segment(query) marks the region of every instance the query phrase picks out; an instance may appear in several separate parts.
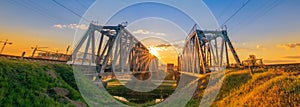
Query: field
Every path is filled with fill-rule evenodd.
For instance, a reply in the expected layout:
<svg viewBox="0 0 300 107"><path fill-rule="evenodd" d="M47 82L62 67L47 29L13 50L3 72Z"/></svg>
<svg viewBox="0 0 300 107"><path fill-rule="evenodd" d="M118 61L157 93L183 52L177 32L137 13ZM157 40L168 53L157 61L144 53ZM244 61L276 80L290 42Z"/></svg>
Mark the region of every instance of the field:
<svg viewBox="0 0 300 107"><path fill-rule="evenodd" d="M16 60L0 59L0 107L21 106L29 107L34 106L76 106L78 107L87 106L78 90L72 71L72 67L64 64L54 64L42 62L32 62L20 60ZM211 106L215 107L238 106L300 106L300 70L297 68L273 69L257 69L252 76L249 74L248 70L227 70L225 76L221 89L215 100ZM107 89L111 95L124 97L130 102L123 102L126 104L133 106L144 106L155 105L154 100L161 97L165 98L172 93L175 88L174 86L160 86L158 89L148 93L140 93L134 92L122 86L109 86ZM186 107L195 107L199 106L200 101L203 95L203 93L207 85L209 76L207 76L199 80L198 88L192 100L190 100ZM111 81L112 83L118 81Z"/></svg>
<svg viewBox="0 0 300 107"><path fill-rule="evenodd" d="M294 71L279 69L276 70L272 69L269 70L261 69L257 70L255 74L251 76L247 70L235 71L236 72L229 71L226 73L225 78L223 82L222 87L216 99L212 104L212 106L220 107L245 106L257 107L258 106L296 106L300 107L300 73L298 68ZM198 106L200 100L202 96L201 89L199 94L195 95L194 99L190 101L187 107L191 107Z"/></svg>
<svg viewBox="0 0 300 107"><path fill-rule="evenodd" d="M87 106L86 105L77 88L72 71L72 67L67 65L36 62L30 62L26 61L14 60L0 59L0 107L14 107L18 106L31 107L35 106L36 107L46 106L47 107L83 106Z"/></svg>

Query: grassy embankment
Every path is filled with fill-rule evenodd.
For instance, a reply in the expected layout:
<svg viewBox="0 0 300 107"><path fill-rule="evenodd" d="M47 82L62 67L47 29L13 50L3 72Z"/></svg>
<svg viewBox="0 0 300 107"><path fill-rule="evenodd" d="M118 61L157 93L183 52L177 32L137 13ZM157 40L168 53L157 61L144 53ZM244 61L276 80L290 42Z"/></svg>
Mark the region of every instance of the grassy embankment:
<svg viewBox="0 0 300 107"><path fill-rule="evenodd" d="M86 106L86 105L78 90L72 71L72 67L67 65L61 64L53 64L42 62L33 62L17 60L0 59L0 107L23 106L27 107L38 106L48 107L71 106Z"/></svg>
<svg viewBox="0 0 300 107"><path fill-rule="evenodd" d="M77 88L72 71L72 67L61 64L53 64L37 62L33 62L14 60L0 59L0 107L19 106L65 106L86 106ZM300 106L300 67L289 70L285 69L271 70L259 70L252 76L246 71L227 71L220 91L216 99L211 106L221 106L219 107L228 106ZM117 87L107 87L109 92L114 95L127 96L128 100L133 101L137 99L143 99L147 102L143 104L125 103L134 106L146 106L155 104L154 102L146 99L152 99L159 98L161 94L160 88L163 88L164 98L173 93L174 87L170 86L161 87L148 94L142 93L135 93L130 90L123 87L115 86ZM209 77L208 76L199 80L199 85L194 97L188 104L187 107L197 107L208 82Z"/></svg>
<svg viewBox="0 0 300 107"><path fill-rule="evenodd" d="M230 107L235 106L255 106L253 107L262 106L300 106L300 67L293 68L293 70L289 70L290 68L281 69L273 70L275 69L265 70L257 70L255 74L252 77L247 70L231 72L229 70L226 74L220 91L216 99L212 104L212 106L226 107L226 106ZM200 101L203 93L203 90L199 90L202 91L197 95L195 95L194 99L188 103L187 107L194 107L199 106ZM205 89L205 85L200 85L204 89Z"/></svg>

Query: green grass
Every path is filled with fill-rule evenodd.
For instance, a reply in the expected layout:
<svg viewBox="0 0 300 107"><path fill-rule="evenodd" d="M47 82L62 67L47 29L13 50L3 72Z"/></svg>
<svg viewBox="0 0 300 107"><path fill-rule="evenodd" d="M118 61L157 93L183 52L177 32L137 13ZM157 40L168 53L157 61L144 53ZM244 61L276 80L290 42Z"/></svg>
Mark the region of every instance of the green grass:
<svg viewBox="0 0 300 107"><path fill-rule="evenodd" d="M220 93L217 97L216 101L217 100L219 100L227 96L231 93L232 93L232 91L237 89L238 88L242 85L246 83L250 78L251 80L251 77L248 72L237 72L239 73L234 72L232 73L227 74L223 82L223 84L221 88L219 93Z"/></svg>
<svg viewBox="0 0 300 107"><path fill-rule="evenodd" d="M261 70L256 71L252 77L247 70L237 71L227 71L221 89L217 97L211 106L216 107L226 107L245 106L249 106L253 107L260 106L300 106L300 78L299 71L290 72L286 72L278 70L265 70L261 69ZM199 85L198 89L194 98L190 100L186 107L198 107L205 89L205 85ZM200 84L204 82L199 81Z"/></svg>
<svg viewBox="0 0 300 107"><path fill-rule="evenodd" d="M71 66L63 64L55 64L17 60L0 59L0 107L13 107L17 106L26 107L38 107L42 106L49 107L62 107L75 106L73 102L76 101L85 103L78 90ZM226 72L224 80L220 91L216 99L212 104L212 106L226 107L227 106L300 106L300 71L292 69L287 72L276 70L269 70L267 71L262 69L257 71L251 77L248 71L235 71L233 70ZM164 98L173 93L175 87L171 86L161 86L157 89L147 93L141 93L135 92L123 86L111 86L106 89L111 95L124 97L131 102L124 103L131 106L145 107L148 106L155 105L154 101L156 98L160 98L160 88L163 88ZM109 105L115 103L115 102L107 100L112 96L107 93L99 92L95 95L87 92L97 92L98 88L92 84L82 75L77 74L77 77L87 81L79 81L79 84L83 85L87 84L87 88L83 88L79 90L86 92L87 96L95 96L90 98L89 104L93 104L93 101L99 101L97 95L101 95L104 100L101 104L105 104ZM198 88L193 97L185 107L196 107L198 106L204 91L208 82L209 76L199 80ZM70 92L65 96L61 96L53 90L55 88L62 88ZM114 83L119 81L108 81ZM94 105L101 106L95 103ZM74 72L80 72L75 70Z"/></svg>
<svg viewBox="0 0 300 107"><path fill-rule="evenodd" d="M51 92L51 89L58 87L63 88L69 91L68 98L74 101L84 102L84 101L77 89L72 71L72 67L67 65L61 64L55 64L36 62L22 61L16 60L0 59L0 106L3 107L20 106L29 107L44 106L49 107L56 106L60 107L71 106L75 106L71 102L67 100L63 97L54 92ZM52 72L52 75L56 75L56 77L52 77L48 72Z"/></svg>
<svg viewBox="0 0 300 107"><path fill-rule="evenodd" d="M300 78L297 78L293 76L292 77L286 76L282 75L284 76L280 76L273 78L270 80L259 86L252 91L247 94L244 98L237 103L235 104L246 106L258 106L262 105L275 106L297 106L299 107L300 105L299 100L300 102L300 89L299 91L300 83Z"/></svg>
<svg viewBox="0 0 300 107"><path fill-rule="evenodd" d="M299 104L294 104L299 101L300 97L299 90L300 85L299 80L300 79L295 76L288 76L288 74L283 72L273 71L275 70L271 70L263 72L255 73L252 77L246 76L248 78L245 82L245 78L239 80L239 85L238 85L233 82L228 82L228 77L233 76L228 74L224 82L221 90L218 96L218 99L214 102L212 106L223 106L221 107L228 106L280 106L295 105L299 106ZM246 74L240 73L242 74L235 75L234 78L239 79L237 78L244 77L248 74ZM229 84L233 87L231 88L226 86ZM293 91L288 92L285 90L289 90L290 89ZM284 100L287 99L293 99L289 101ZM237 80L232 80L235 81Z"/></svg>

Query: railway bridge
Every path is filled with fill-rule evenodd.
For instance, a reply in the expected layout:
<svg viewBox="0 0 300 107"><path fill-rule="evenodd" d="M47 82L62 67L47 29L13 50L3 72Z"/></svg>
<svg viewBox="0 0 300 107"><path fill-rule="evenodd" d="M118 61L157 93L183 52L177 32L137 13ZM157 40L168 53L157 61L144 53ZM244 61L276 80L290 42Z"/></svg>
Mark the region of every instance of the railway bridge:
<svg viewBox="0 0 300 107"><path fill-rule="evenodd" d="M120 24L116 26L101 26L93 24L90 24L89 28L84 35L80 40L73 51L72 56L72 61L69 61L68 63L81 68L82 73L90 78L94 81L109 79L116 77L126 79L132 78L132 75L140 74L143 75L146 73L152 73L158 71L158 61L157 57L149 53L149 51L145 45L144 45L127 30L125 24ZM99 41L96 40L97 37Z"/></svg>
<svg viewBox="0 0 300 107"><path fill-rule="evenodd" d="M164 79L163 75L165 71L159 69L158 58L150 53L146 46L136 38L126 29L126 25L122 24L115 26L103 26L92 24L91 23L88 30L87 30L74 49L72 55L72 61L67 62L73 65L80 69L81 73L89 78L96 83L110 79L116 78L126 80L132 80L133 77L142 80L148 79L149 75L155 76L160 79ZM179 56L178 59L179 72L184 75L191 75L197 77L201 77L202 74L206 74L211 72L223 70L230 65L229 55L231 54L235 62L239 66L243 66L234 48L228 35L227 29L213 30L201 30L195 25L185 40L185 44L183 50ZM288 66L286 65L268 65L269 68L281 66Z"/></svg>

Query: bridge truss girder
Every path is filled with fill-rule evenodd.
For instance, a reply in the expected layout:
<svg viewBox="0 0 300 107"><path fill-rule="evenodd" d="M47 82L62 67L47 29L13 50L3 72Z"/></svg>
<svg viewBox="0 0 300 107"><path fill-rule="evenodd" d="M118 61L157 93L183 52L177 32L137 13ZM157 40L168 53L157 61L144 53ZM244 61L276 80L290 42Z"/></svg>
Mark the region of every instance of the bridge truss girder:
<svg viewBox="0 0 300 107"><path fill-rule="evenodd" d="M79 42L73 51L72 56L72 63L78 65L97 65L97 73L104 73L104 71L111 70L109 71L124 72L130 71L132 72L145 71L149 69L149 65L152 60L157 58L150 54L148 49L128 31L125 27L120 24L117 26L101 26L90 24L89 28ZM96 31L99 35L100 41L96 43ZM97 52L96 51L96 46L98 47ZM79 51L84 50L83 53ZM105 39L103 39L106 38L106 42Z"/></svg>
<svg viewBox="0 0 300 107"><path fill-rule="evenodd" d="M218 67L229 66L229 63L228 46L235 60L238 65L242 65L237 54L227 34L227 30L213 31L203 30L199 30L194 27L192 31L187 38L186 41L182 54L179 58L180 60L181 66L181 70L184 71L195 73L205 73L209 71L211 69L217 68Z"/></svg>

